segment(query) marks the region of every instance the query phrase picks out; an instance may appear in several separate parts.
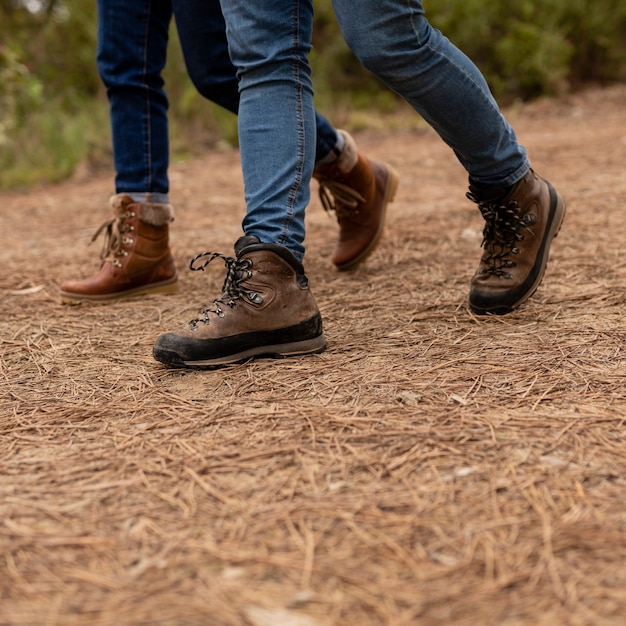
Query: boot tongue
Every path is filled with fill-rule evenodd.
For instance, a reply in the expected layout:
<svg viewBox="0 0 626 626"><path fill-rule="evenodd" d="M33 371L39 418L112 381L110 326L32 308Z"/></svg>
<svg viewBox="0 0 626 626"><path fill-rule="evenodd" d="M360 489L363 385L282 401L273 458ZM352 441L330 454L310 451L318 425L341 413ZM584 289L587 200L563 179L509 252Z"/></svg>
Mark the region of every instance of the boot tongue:
<svg viewBox="0 0 626 626"><path fill-rule="evenodd" d="M259 238L253 235L244 235L237 240L234 247L235 254L237 258L240 257L243 250L250 245L259 244L260 242Z"/></svg>
<svg viewBox="0 0 626 626"><path fill-rule="evenodd" d="M470 184L470 193L479 201L488 204L502 200L507 196L514 186L504 187L482 186L480 185Z"/></svg>
<svg viewBox="0 0 626 626"><path fill-rule="evenodd" d="M246 235L239 238L235 243L234 248L238 260L248 252L253 252L260 251L269 252L281 258L291 266L298 276L302 276L306 279L304 275L304 268L302 264L289 249L282 245L269 243L262 243L258 237L253 235Z"/></svg>

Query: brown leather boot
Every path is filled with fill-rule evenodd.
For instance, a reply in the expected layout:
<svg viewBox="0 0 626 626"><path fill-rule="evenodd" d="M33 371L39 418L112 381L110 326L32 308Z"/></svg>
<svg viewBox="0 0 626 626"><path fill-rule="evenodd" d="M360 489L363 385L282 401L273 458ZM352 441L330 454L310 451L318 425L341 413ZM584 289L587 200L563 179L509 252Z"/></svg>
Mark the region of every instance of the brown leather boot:
<svg viewBox="0 0 626 626"><path fill-rule="evenodd" d="M153 349L154 359L174 367L204 368L245 361L258 356L278 357L309 354L321 352L326 346L319 310L311 292L302 265L287 248L274 244L262 244L255 236L244 236L235 244L236 258L210 252L201 254L193 259L190 266L192 270L202 270L214 259L221 258L228 269L221 296L177 333L167 333L158 337Z"/></svg>
<svg viewBox="0 0 626 626"><path fill-rule="evenodd" d="M549 182L543 180L532 169L508 192L503 195L496 190L480 190L470 187L468 198L477 203L485 221L482 244L484 251L479 267L471 281L469 305L476 314L506 314L517 308L533 294L539 285L545 272L552 240L557 236L565 214L565 203Z"/></svg>
<svg viewBox="0 0 626 626"><path fill-rule="evenodd" d="M96 302L105 302L147 293L172 293L178 290L176 269L169 246L168 224L173 220L173 209L171 205L145 202L135 203L127 194L116 194L110 201L115 217L101 226L93 237L93 241L104 231L105 243L101 254L102 262L100 269L90 278L66 281L60 287L61 298L64 303L75 304L85 301Z"/></svg>
<svg viewBox="0 0 626 626"><path fill-rule="evenodd" d="M399 176L389 165L371 161L359 151L353 138L347 132L340 130L346 145L335 163L329 165L316 167L313 176L319 183L319 194L323 207L329 212L334 210L339 224L339 238L332 256L332 261L339 270L348 270L363 262L376 247L383 232L386 208L388 203L393 201L399 182Z"/></svg>

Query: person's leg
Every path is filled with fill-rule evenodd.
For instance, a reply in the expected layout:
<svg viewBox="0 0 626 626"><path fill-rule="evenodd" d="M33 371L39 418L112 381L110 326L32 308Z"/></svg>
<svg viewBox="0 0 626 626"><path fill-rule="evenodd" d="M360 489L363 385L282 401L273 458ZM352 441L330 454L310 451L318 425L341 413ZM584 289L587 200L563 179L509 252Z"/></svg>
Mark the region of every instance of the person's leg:
<svg viewBox="0 0 626 626"><path fill-rule="evenodd" d="M392 89L402 96L437 132L454 151L474 182L486 185L507 186L516 182L528 171L529 165L524 148L518 143L514 131L502 115L481 73L472 61L437 30L432 28L424 16L422 2L418 0L332 0L341 30L349 46L367 68ZM355 12L355 1L359 8Z"/></svg>
<svg viewBox="0 0 626 626"><path fill-rule="evenodd" d="M312 0L288 0L248 2L222 0L221 4L226 23L230 56L238 70L240 95L239 116L239 139L247 210L243 225L245 234L257 236L263 243L272 243L286 246L300 261L304 253L304 212L310 197L309 185L314 166L316 129L310 66L308 62L312 28Z"/></svg>
<svg viewBox="0 0 626 626"><path fill-rule="evenodd" d="M421 0L332 0L338 21L349 46L365 66L409 103L439 134L453 150L469 175L470 199L477 203L486 222L483 245L486 250L470 289L470 306L477 313L507 313L521 304L533 293L543 277L551 242L559 230L565 210L563 201L549 184L532 172L525 150L518 142L514 131L501 113L481 73L471 60L427 22Z"/></svg>
<svg viewBox="0 0 626 626"><path fill-rule="evenodd" d="M363 262L375 248L382 233L387 204L393 200L399 177L388 165L371 161L359 151L351 137L344 131L338 132L323 115L316 112L316 163L314 178L318 181L320 197L325 209L336 214L339 225L339 238L331 260L340 269L349 269ZM239 105L239 91L235 68L229 56L225 22L219 0L173 0L174 15L189 76L197 89L204 97L237 114Z"/></svg>
<svg viewBox="0 0 626 626"><path fill-rule="evenodd" d="M172 13L170 0L139 0L131 2L124 0L98 0L98 37L97 66L109 98L116 182L116 192L129 194L139 200L134 194L151 193L153 201L166 201L169 190L168 171L169 152L167 111L168 102L161 73L165 65L169 25Z"/></svg>
<svg viewBox="0 0 626 626"><path fill-rule="evenodd" d="M156 360L178 367L204 367L242 361L256 356L282 356L314 353L325 349L322 321L301 262L304 252L304 214L309 198L309 186L315 159L315 115L308 60L313 12L311 0L257 0L250 2L223 0L222 5L227 26L230 52L240 80L239 132L247 211L243 224L244 234L235 245L235 258L207 252L205 261L194 269L202 269L215 258L223 259L228 269L221 296L179 332L162 334L155 343L153 353Z"/></svg>
<svg viewBox="0 0 626 626"><path fill-rule="evenodd" d="M207 99L236 114L239 107L239 86L236 74L236 69L229 56L225 22L219 0L173 0L174 16L188 73L196 89ZM343 147L343 139L324 116L316 112L317 140L315 162L333 161L332 155Z"/></svg>
<svg viewBox="0 0 626 626"><path fill-rule="evenodd" d="M202 96L237 115L239 106L239 94L236 70L230 59L226 34L226 28L219 0L172 0L174 17L188 74L195 87Z"/></svg>
<svg viewBox="0 0 626 626"><path fill-rule="evenodd" d="M168 293L177 290L177 273L169 246L169 224L173 219L173 207L169 204L167 99L163 87L161 72L165 63L171 9L170 0L138 0L134 3L123 0L98 0L98 38L97 65L109 97L114 157L116 194L110 199L113 218L97 231L96 236L104 231L105 239L99 271L88 278L64 281L60 289L61 300L68 303L91 301L103 302L146 293Z"/></svg>

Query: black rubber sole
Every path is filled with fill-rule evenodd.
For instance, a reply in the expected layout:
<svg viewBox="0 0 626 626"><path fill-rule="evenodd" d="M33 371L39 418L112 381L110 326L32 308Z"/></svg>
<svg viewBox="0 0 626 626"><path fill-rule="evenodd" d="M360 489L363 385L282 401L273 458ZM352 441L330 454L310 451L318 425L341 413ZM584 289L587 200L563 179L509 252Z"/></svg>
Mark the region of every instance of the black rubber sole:
<svg viewBox="0 0 626 626"><path fill-rule="evenodd" d="M156 360L171 367L203 370L220 368L228 365L244 363L253 359L262 358L281 359L289 357L300 356L320 353L326 349L326 341L323 334L312 339L296 342L255 347L229 355L216 358L185 360L178 354L172 351L154 346L153 355Z"/></svg>

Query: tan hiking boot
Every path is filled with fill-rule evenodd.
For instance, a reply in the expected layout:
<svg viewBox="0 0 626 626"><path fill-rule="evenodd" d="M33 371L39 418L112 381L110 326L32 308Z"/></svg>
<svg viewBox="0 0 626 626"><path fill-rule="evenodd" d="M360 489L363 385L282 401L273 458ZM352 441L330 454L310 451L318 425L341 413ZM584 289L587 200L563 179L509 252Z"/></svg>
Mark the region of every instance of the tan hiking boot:
<svg viewBox="0 0 626 626"><path fill-rule="evenodd" d="M476 314L506 314L517 308L533 294L541 282L546 268L551 244L560 229L565 213L565 203L549 182L545 181L530 170L506 195L470 188L468 198L477 203L485 221L482 244L484 251L479 267L472 279L469 300L470 307Z"/></svg>
<svg viewBox="0 0 626 626"><path fill-rule="evenodd" d="M388 164L373 162L360 152L353 138L347 132L340 130L346 144L336 162L330 165L316 167L313 176L319 183L319 193L322 204L326 211L335 211L339 226L339 237L331 260L339 270L348 270L363 262L376 247L383 232L387 204L393 200L399 183L399 176Z"/></svg>
<svg viewBox="0 0 626 626"><path fill-rule="evenodd" d="M174 367L205 368L246 361L254 357L279 357L320 353L326 346L319 310L311 292L302 265L287 248L274 244L262 244L255 236L243 236L235 245L236 258L210 252L197 255L190 264L191 270L202 270L212 261L219 258L225 262L227 273L220 297L179 332L162 334L155 343L152 354L156 360Z"/></svg>
<svg viewBox="0 0 626 626"><path fill-rule="evenodd" d="M145 202L134 202L127 194L117 194L111 198L111 206L115 217L101 226L93 237L92 242L104 231L105 241L101 255L102 263L100 268L92 277L63 282L59 290L63 303L74 304L86 301L93 302L106 302L137 295L153 293L173 293L178 289L176 268L170 251L168 225L173 219L173 209L171 205Z"/></svg>

